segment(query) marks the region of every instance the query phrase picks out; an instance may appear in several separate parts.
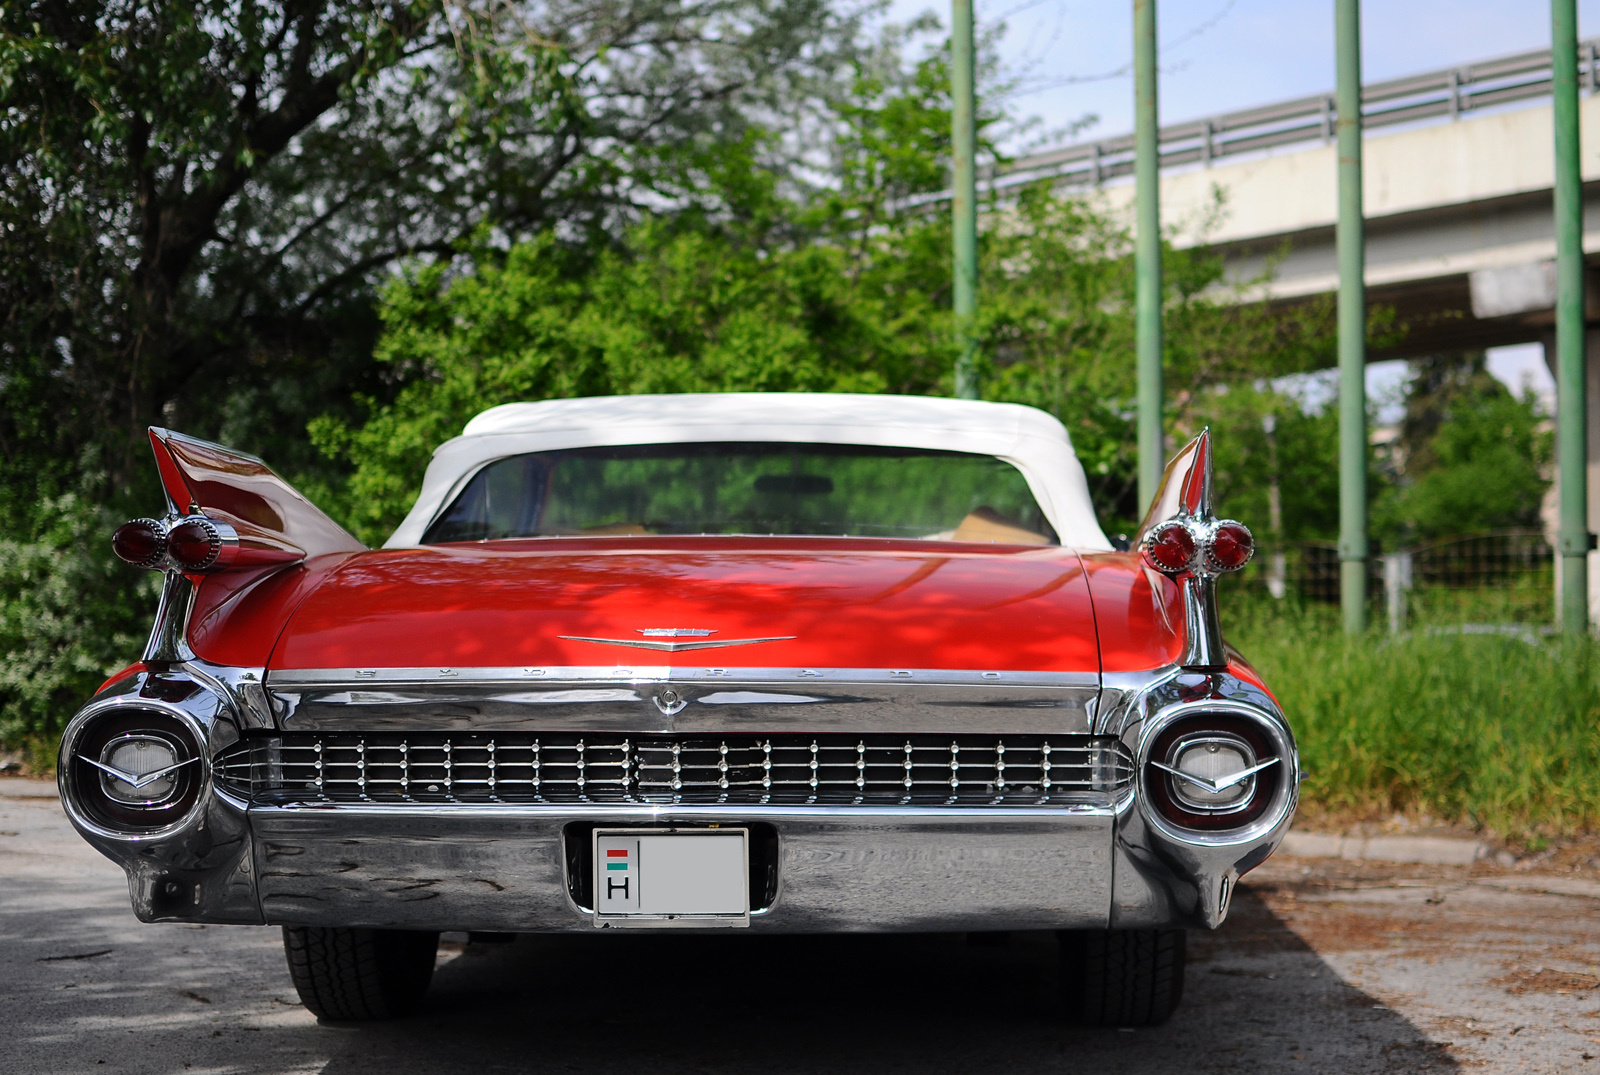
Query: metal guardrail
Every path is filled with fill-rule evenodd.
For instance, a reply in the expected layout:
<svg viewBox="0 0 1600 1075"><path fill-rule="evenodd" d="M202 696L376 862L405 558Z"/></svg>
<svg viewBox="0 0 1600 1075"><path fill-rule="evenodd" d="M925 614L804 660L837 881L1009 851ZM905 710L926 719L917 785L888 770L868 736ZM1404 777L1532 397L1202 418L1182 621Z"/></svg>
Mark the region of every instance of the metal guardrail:
<svg viewBox="0 0 1600 1075"><path fill-rule="evenodd" d="M1363 121L1367 129L1411 123L1437 117L1457 118L1464 113L1551 95L1551 50L1537 50L1363 86ZM1163 127L1159 133L1159 159L1161 168L1213 161L1297 143L1332 140L1337 116L1333 93L1300 98ZM981 178L984 189L1000 191L1044 180L1091 186L1134 172L1134 136L1129 134L1022 157L1005 163ZM1600 88L1600 37L1579 43L1579 74L1581 87L1591 93ZM949 200L948 190L904 199L900 209Z"/></svg>

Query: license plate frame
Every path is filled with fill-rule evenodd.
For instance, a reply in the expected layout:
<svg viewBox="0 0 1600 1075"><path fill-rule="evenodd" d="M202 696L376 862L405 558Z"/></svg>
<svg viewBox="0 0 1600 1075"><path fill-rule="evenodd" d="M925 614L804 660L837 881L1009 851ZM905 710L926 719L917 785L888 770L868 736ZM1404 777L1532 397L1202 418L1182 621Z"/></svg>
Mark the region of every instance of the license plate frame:
<svg viewBox="0 0 1600 1075"><path fill-rule="evenodd" d="M594 828L590 834L594 926L601 928L748 927L750 923L750 894L749 871L750 835L747 827L716 827Z"/></svg>

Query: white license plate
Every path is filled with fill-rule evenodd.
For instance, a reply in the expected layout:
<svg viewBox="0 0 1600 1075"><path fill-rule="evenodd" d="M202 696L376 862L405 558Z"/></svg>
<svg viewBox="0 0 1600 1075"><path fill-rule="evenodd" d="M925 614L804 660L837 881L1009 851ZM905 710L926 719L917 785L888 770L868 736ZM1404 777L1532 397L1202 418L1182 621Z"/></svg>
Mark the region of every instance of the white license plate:
<svg viewBox="0 0 1600 1075"><path fill-rule="evenodd" d="M749 925L748 844L746 829L594 829L593 837L595 925L600 926L745 926Z"/></svg>

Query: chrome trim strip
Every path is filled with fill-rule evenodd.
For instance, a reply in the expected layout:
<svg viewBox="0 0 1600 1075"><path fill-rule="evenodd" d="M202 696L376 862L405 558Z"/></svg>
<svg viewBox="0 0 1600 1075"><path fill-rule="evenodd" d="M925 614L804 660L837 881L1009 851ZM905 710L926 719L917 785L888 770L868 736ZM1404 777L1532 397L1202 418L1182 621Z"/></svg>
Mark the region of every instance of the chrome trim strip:
<svg viewBox="0 0 1600 1075"><path fill-rule="evenodd" d="M1186 672L1182 665L1169 665L1145 671L1105 673L1102 678L1102 690L1094 712L1094 733L1123 736L1129 727L1143 718L1141 700L1157 694L1174 679Z"/></svg>
<svg viewBox="0 0 1600 1075"><path fill-rule="evenodd" d="M262 667L241 667L216 665L195 657L181 665L180 669L228 701L241 729L272 729L274 725L270 696L264 684L266 670Z"/></svg>
<svg viewBox="0 0 1600 1075"><path fill-rule="evenodd" d="M777 680L739 675L740 670L694 670L687 676L670 669L652 669L660 678L502 680L288 683L269 673L269 698L283 730L548 730L652 733L829 732L870 730L874 732L1044 734L1087 733L1100 688L1093 678L1077 684L1031 685L989 680L931 683L886 674L877 682L829 681L821 677ZM635 678L643 669L623 669Z"/></svg>
<svg viewBox="0 0 1600 1075"><path fill-rule="evenodd" d="M1185 647L1180 663L1187 669L1225 669L1227 662L1222 636L1216 591L1217 581L1215 577L1189 575L1180 580L1184 614Z"/></svg>
<svg viewBox="0 0 1600 1075"><path fill-rule="evenodd" d="M736 682L748 684L813 683L875 683L1050 687L1076 689L1099 689L1099 672L1053 672L1002 670L857 668L831 667L719 667L666 665L345 668L272 670L266 675L269 689L364 687L376 684L472 683L477 684L524 684L531 681L593 684L597 683Z"/></svg>
<svg viewBox="0 0 1600 1075"><path fill-rule="evenodd" d="M636 640L560 635L560 639L598 644L672 652L740 646L793 639L798 636L777 636L761 638L665 642L650 640Z"/></svg>
<svg viewBox="0 0 1600 1075"><path fill-rule="evenodd" d="M729 824L734 817L741 821L792 821L812 824L823 821L847 821L863 826L879 820L910 821L932 825L1016 821L1036 822L1049 816L1114 817L1119 810L1111 804L1084 803L1036 806L796 805L600 803L518 804L441 803L435 804L335 803L250 805L249 812L254 821L277 815L341 815L380 818L386 821L445 819L522 820L548 819L555 815L567 815L567 820L590 820L605 824L629 824L635 821L611 820L612 815L648 822L703 822Z"/></svg>

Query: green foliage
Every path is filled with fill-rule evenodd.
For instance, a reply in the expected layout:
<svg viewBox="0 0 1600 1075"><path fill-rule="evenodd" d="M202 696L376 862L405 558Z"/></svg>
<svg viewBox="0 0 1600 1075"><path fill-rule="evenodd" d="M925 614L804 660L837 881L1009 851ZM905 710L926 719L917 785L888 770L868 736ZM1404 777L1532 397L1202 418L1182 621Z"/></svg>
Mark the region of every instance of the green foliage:
<svg viewBox="0 0 1600 1075"><path fill-rule="evenodd" d="M409 507L429 452L480 410L505 402L580 395L740 390L947 393L954 353L949 284L950 230L946 212L903 210L905 200L942 186L949 114L941 57L934 53L893 86L864 73L840 111L837 184L811 197L779 197L749 138L702 165L723 211L641 221L614 246L574 248L551 232L503 251L482 241L450 264L416 264L386 291L378 356L405 385L390 402L372 400L364 423L329 414L310 427L318 447L354 468L347 488L320 490L362 536L375 541L392 529ZM1136 518L1133 445L1132 280L1128 234L1089 201L1063 198L1043 185L990 212L980 246L980 323L988 397L1040 406L1066 422L1105 517L1126 529ZM1320 364L1329 350L1325 309L1313 306L1292 316L1229 303L1218 260L1204 251L1168 252L1170 379L1182 389L1172 407L1179 436L1208 421L1203 384Z"/></svg>
<svg viewBox="0 0 1600 1075"><path fill-rule="evenodd" d="M0 668L0 690L7 702L0 714L0 741L27 750L41 768L53 765L53 741L90 691L113 669L129 663L139 651L157 595L157 577L130 569L112 556L103 537L114 524L109 513L75 492L38 502L33 513L40 530L27 541L0 537L0 648L7 656ZM129 586L129 577L138 575L139 583Z"/></svg>
<svg viewBox="0 0 1600 1075"><path fill-rule="evenodd" d="M258 453L287 473L326 485L340 477L303 434L309 418L331 411L349 416L353 397L388 398L395 386L372 360L375 289L396 262L426 254L446 257L483 227L513 239L558 228L571 240L596 242L642 216L641 204L673 209L698 205L716 146L745 142L753 113L780 127L803 127L856 53L857 24L821 0L554 0L536 5L486 0L364 0L269 6L226 0L22 0L0 6L0 381L0 486L16 480L19 503L30 498L41 470L53 473L52 495L79 488L73 462L89 447L103 479L93 499L146 507L153 492L143 427L168 424ZM801 145L761 141L765 169L784 177ZM21 538L31 522L3 532Z"/></svg>
<svg viewBox="0 0 1600 1075"><path fill-rule="evenodd" d="M1131 245L1128 234L1091 200L1071 200L1040 187L1024 192L1007 222L997 221L983 244L980 313L985 331L984 352L991 364L984 390L989 398L1029 404L1053 413L1065 423L1088 475L1103 525L1110 531L1132 529L1146 508L1136 500L1135 372ZM1209 424L1220 443L1256 437L1262 413L1283 413L1292 437L1300 432L1281 396L1269 400L1248 387L1263 377L1325 366L1332 344L1329 308L1321 302L1282 312L1236 302L1237 290L1223 283L1221 260L1202 247L1164 252L1167 418L1169 441L1179 445ZM1229 460L1220 460L1218 477L1221 488L1251 489L1257 474L1230 469ZM1298 465L1303 454L1291 451L1285 458Z"/></svg>
<svg viewBox="0 0 1600 1075"><path fill-rule="evenodd" d="M1540 635L1473 635L1452 632L1449 626L1421 627L1408 636L1351 639L1338 629L1337 607L1308 607L1229 594L1223 601L1229 639L1245 652L1275 690L1294 726L1309 779L1302 790L1307 810L1340 818L1384 819L1396 811L1489 828L1512 836L1565 833L1600 825L1600 645L1588 640L1571 643L1543 642Z"/></svg>
<svg viewBox="0 0 1600 1075"><path fill-rule="evenodd" d="M1215 491L1220 515L1245 520L1263 543L1278 544L1331 539L1338 531L1337 411L1333 406L1308 412L1299 400L1264 385L1234 384L1204 394L1195 404L1196 418L1215 429ZM1271 499L1276 486L1279 503L1276 527Z"/></svg>
<svg viewBox="0 0 1600 1075"><path fill-rule="evenodd" d="M450 279L439 265L419 268L386 290L379 359L411 372L410 383L359 428L326 417L311 425L316 443L357 465L346 491L327 493L345 506L345 518L366 541L381 540L410 506L431 450L488 406L517 400L642 392L765 390L914 391L927 388L938 374L906 362L893 333L843 273L843 253L821 245L765 250L712 227L649 222L631 231L622 250L591 253L564 248L548 235L503 255L480 253L473 274Z"/></svg>
<svg viewBox="0 0 1600 1075"><path fill-rule="evenodd" d="M1538 526L1541 500L1548 485L1554 438L1531 392L1518 399L1487 372L1482 352L1437 357L1414 363L1396 455L1397 481L1381 493L1374 512L1374 530L1393 545L1503 528Z"/></svg>

